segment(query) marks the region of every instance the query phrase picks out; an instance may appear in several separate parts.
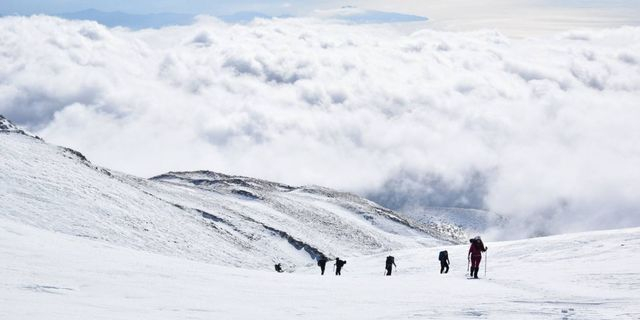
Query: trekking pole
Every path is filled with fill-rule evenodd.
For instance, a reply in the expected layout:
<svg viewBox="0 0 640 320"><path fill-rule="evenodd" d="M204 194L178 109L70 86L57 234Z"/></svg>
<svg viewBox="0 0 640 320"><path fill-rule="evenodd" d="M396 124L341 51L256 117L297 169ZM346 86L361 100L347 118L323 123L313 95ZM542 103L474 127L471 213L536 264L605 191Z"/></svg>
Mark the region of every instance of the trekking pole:
<svg viewBox="0 0 640 320"><path fill-rule="evenodd" d="M485 253L485 261L484 276L486 279L487 268L488 252L487 250Z"/></svg>
<svg viewBox="0 0 640 320"><path fill-rule="evenodd" d="M467 273L464 275L469 276L470 276L469 272L470 268L469 270L470 266L470 258L468 258L468 260Z"/></svg>

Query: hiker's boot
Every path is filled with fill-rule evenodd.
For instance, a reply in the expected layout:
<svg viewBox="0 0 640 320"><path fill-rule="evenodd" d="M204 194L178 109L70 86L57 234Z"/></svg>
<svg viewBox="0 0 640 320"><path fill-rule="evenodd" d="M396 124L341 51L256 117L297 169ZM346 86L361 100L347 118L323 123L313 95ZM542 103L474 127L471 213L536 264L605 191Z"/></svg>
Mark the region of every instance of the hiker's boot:
<svg viewBox="0 0 640 320"><path fill-rule="evenodd" d="M474 278L477 279L478 279L478 275L479 267L478 267L476 268L475 269Z"/></svg>

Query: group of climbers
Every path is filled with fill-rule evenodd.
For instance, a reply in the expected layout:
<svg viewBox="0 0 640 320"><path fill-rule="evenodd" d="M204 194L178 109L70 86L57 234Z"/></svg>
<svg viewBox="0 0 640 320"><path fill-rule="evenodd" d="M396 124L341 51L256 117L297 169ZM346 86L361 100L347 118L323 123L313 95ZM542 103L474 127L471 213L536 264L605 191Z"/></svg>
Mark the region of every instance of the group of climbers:
<svg viewBox="0 0 640 320"><path fill-rule="evenodd" d="M468 277L478 279L478 274L480 263L482 259L482 253L487 251L488 247L485 246L479 235L470 240L470 245L467 256L470 268ZM448 251L444 250L439 253L438 259L440 262L440 273L448 273L450 265L448 254ZM392 256L387 256L385 263L385 276L391 276L393 267L397 267L395 263L395 258ZM335 275L340 277L342 269L347 262L346 260L342 260L337 257L334 264ZM329 259L324 256L318 257L317 265L320 267L321 275L324 275L326 265ZM283 272L282 265L279 263L275 265L276 272Z"/></svg>
<svg viewBox="0 0 640 320"><path fill-rule="evenodd" d="M485 246L480 236L476 236L470 240L470 245L467 256L469 264L468 265L469 271L469 277L472 278L478 279L478 274L480 263L482 259L482 253L487 251L488 247ZM448 273L449 269L450 262L448 256L448 252L445 250L439 253L439 259L441 266L440 273Z"/></svg>
<svg viewBox="0 0 640 320"><path fill-rule="evenodd" d="M487 251L488 247L485 246L480 236L477 236L469 240L471 244L467 256L470 263L469 276L478 280L478 274L480 262L482 258L482 253ZM448 273L450 264L447 250L439 252L438 260L440 261L440 274ZM386 271L385 275L390 276L392 272L392 266L396 267L393 255L386 258L385 267Z"/></svg>
<svg viewBox="0 0 640 320"><path fill-rule="evenodd" d="M335 261L334 266L335 273L337 276L341 276L341 271L344 266L347 262L346 260L341 260L338 256ZM321 275L324 275L326 265L328 261L327 257L322 256L318 259L317 264L320 268L321 271ZM285 272L283 271L281 263L277 263L276 265L275 263L275 270L280 273Z"/></svg>

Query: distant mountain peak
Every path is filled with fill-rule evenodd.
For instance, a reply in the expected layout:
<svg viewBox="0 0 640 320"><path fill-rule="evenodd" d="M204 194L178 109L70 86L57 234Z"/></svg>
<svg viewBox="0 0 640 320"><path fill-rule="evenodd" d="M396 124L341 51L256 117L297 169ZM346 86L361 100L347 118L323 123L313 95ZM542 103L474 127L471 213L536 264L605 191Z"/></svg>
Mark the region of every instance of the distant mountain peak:
<svg viewBox="0 0 640 320"><path fill-rule="evenodd" d="M151 178L151 180L170 182L180 184L195 185L204 188L224 188L233 189L247 187L257 190L264 191L272 191L276 190L285 191L290 191L296 188L285 184L258 179L249 177L230 175L220 173L206 170L199 170L201 171L170 172L157 176Z"/></svg>
<svg viewBox="0 0 640 320"><path fill-rule="evenodd" d="M322 18L339 20L359 24L395 23L412 22L423 22L428 20L428 18L422 16L393 12L381 11L364 9L353 6L344 6L338 9L320 10L315 11L316 16Z"/></svg>
<svg viewBox="0 0 640 320"><path fill-rule="evenodd" d="M36 136L26 132L20 128L8 119L6 118L2 115L0 115L0 132L7 133L16 133L25 135L33 137L41 140L40 138Z"/></svg>
<svg viewBox="0 0 640 320"><path fill-rule="evenodd" d="M11 121L7 119L2 115L0 115L0 131L18 131L19 129L18 127L14 125Z"/></svg>

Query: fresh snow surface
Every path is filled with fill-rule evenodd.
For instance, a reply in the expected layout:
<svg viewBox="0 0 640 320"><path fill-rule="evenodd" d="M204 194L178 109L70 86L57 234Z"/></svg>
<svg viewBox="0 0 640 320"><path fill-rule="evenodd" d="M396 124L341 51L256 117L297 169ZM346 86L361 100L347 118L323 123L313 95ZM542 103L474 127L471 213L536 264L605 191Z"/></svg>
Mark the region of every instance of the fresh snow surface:
<svg viewBox="0 0 640 320"><path fill-rule="evenodd" d="M48 230L85 238L98 240L134 249L221 265L258 269L272 268L274 262L281 262L291 269L315 264L316 258L323 254L330 258L342 255L353 257L409 248L429 247L460 242L464 234L460 229L450 225L419 223L357 196L319 187L296 187L250 178L225 175L206 171L192 172L172 172L147 180L94 166L77 151L52 145L8 127L0 132L0 217Z"/></svg>
<svg viewBox="0 0 640 320"><path fill-rule="evenodd" d="M398 268L392 277L383 277L384 254L357 257L340 257L348 261L341 277L331 276L331 266L323 277L315 267L300 269L293 274L225 267L119 247L100 241L55 233L0 217L0 319L94 319L293 319L635 319L640 319L640 255L640 228L566 235L510 242L490 243L486 279L483 262L479 280L466 280L466 245L393 251ZM438 250L447 248L452 264L449 274L439 275Z"/></svg>

